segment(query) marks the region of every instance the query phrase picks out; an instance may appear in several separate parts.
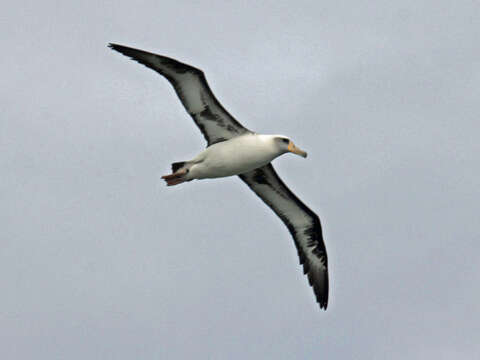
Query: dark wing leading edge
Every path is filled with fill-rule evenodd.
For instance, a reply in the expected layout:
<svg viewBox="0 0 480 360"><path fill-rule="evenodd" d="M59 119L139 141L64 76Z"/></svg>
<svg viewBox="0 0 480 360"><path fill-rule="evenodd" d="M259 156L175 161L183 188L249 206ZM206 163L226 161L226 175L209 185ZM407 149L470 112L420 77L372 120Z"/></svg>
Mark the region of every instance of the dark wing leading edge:
<svg viewBox="0 0 480 360"><path fill-rule="evenodd" d="M293 237L304 272L308 277L310 285L312 286L317 300L321 308L327 309L329 288L328 275L328 265L326 249L323 241L321 225L318 216L313 212L294 195L283 182L276 173L272 165L269 164L262 167L240 175L239 176L281 219L287 227Z"/></svg>
<svg viewBox="0 0 480 360"><path fill-rule="evenodd" d="M215 97L210 88L202 71L196 68L167 57L120 45L114 44L109 44L109 47L154 70L165 77L173 86L182 103L197 125L202 132L209 146L215 143L230 139L243 134L251 132L234 119L223 107Z"/></svg>

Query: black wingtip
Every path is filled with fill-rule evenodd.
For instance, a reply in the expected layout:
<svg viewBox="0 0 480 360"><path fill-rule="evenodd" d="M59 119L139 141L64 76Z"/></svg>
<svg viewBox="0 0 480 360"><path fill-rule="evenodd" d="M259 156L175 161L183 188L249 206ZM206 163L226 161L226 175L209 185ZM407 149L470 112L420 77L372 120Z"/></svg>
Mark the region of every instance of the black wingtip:
<svg viewBox="0 0 480 360"><path fill-rule="evenodd" d="M329 298L329 291L328 278L327 281L327 285L326 287L320 296L317 296L320 307L322 309L326 311L327 309Z"/></svg>
<svg viewBox="0 0 480 360"><path fill-rule="evenodd" d="M317 299L316 299L318 304L320 308L320 309L325 311L327 310L328 302L328 292L327 295L319 295L315 294Z"/></svg>
<svg viewBox="0 0 480 360"><path fill-rule="evenodd" d="M107 47L109 47L111 49L122 53L122 49L127 49L129 48L118 44L112 43L108 43Z"/></svg>
<svg viewBox="0 0 480 360"><path fill-rule="evenodd" d="M314 294L317 302L320 308L320 309L327 310L328 303L329 299L329 287L328 274L325 273L324 275L323 281L319 281L319 279L315 277L315 273L309 271L308 276L308 280L313 289Z"/></svg>
<svg viewBox="0 0 480 360"><path fill-rule="evenodd" d="M109 43L107 46L111 49L121 53L130 57L133 52L144 52L144 51L136 49L130 47L117 44L113 43Z"/></svg>
<svg viewBox="0 0 480 360"><path fill-rule="evenodd" d="M317 298L317 302L320 308L320 309L325 311L327 310L328 302L328 294L325 298L325 296L316 296Z"/></svg>
<svg viewBox="0 0 480 360"><path fill-rule="evenodd" d="M139 63L151 68L156 71L158 71L159 70L154 67L153 67L151 63L147 61L143 58L145 55L156 55L138 49L113 43L109 43L107 46L111 49L116 51L126 56L135 61L139 62Z"/></svg>

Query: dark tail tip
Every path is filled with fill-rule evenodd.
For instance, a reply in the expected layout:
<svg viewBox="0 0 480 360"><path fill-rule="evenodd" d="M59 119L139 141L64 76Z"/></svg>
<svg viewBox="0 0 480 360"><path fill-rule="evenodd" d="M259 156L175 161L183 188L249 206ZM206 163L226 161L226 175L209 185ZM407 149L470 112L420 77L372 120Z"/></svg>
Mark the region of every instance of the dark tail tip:
<svg viewBox="0 0 480 360"><path fill-rule="evenodd" d="M176 162L171 164L172 172L174 173L185 165L186 162L185 161L183 162Z"/></svg>

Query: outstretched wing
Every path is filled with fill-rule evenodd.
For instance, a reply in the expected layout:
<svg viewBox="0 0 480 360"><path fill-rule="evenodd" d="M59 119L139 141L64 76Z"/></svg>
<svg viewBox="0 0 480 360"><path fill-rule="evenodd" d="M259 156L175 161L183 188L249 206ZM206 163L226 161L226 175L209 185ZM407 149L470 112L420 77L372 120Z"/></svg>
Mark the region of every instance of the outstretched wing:
<svg viewBox="0 0 480 360"><path fill-rule="evenodd" d="M109 47L154 70L165 77L173 86L184 107L191 116L203 134L209 146L215 143L227 140L246 133L252 132L244 127L227 112L213 94L202 71L196 68L167 57L124 46L115 44L109 44Z"/></svg>
<svg viewBox="0 0 480 360"><path fill-rule="evenodd" d="M281 219L287 227L293 237L304 272L308 277L310 285L312 286L317 300L321 308L327 309L328 299L329 284L328 277L328 265L326 249L323 241L322 232L320 221L318 216L313 212L291 192L276 173L272 165L270 164L240 175L239 176Z"/></svg>

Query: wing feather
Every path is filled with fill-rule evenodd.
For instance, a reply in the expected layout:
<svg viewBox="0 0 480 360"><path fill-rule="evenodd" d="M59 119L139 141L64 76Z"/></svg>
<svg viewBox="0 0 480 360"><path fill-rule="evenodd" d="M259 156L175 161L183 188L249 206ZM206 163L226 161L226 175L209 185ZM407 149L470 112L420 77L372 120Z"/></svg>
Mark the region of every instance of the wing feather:
<svg viewBox="0 0 480 360"><path fill-rule="evenodd" d="M167 57L120 45L116 44L109 44L109 47L152 69L165 77L171 83L183 105L203 134L209 146L215 143L227 140L246 133L251 133L251 131L242 126L233 116L228 113L214 95L209 86L203 72L196 68Z"/></svg>
<svg viewBox="0 0 480 360"><path fill-rule="evenodd" d="M307 276L310 284L313 288L316 299L320 307L326 309L328 304L329 281L328 276L328 262L326 250L323 240L321 224L318 216L312 211L291 192L276 173L272 165L270 164L240 175L239 176L280 218L288 228L293 238L297 249L300 262L303 266L303 271Z"/></svg>

